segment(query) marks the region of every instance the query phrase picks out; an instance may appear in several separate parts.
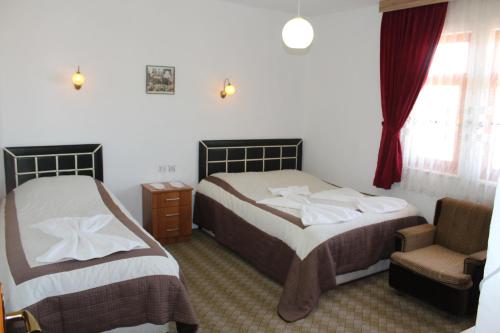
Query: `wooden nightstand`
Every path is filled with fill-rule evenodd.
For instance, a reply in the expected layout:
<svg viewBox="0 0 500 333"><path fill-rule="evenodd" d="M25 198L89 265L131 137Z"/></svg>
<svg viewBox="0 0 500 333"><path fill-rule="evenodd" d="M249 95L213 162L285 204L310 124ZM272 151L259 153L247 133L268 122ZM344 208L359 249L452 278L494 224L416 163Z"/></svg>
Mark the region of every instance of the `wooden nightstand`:
<svg viewBox="0 0 500 333"><path fill-rule="evenodd" d="M173 187L167 183L163 183L165 188L159 190L148 184L142 184L143 200L143 224L145 229L156 239L163 244L169 244L189 240L192 232L192 187L186 186L181 188Z"/></svg>

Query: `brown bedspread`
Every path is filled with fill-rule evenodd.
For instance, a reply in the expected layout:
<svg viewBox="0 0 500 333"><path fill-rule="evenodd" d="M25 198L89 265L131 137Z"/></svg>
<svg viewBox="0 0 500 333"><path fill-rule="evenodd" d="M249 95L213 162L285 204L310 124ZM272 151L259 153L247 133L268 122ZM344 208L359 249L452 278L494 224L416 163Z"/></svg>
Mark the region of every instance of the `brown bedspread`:
<svg viewBox="0 0 500 333"><path fill-rule="evenodd" d="M196 332L198 328L185 286L178 278L171 276L148 276L112 284L80 292L48 298L27 308L38 320L44 332L51 333L86 333L101 332L121 327L129 327L141 325L147 323L162 325L168 322L176 321L178 333L187 333ZM19 324L7 328L7 333L26 333L23 327Z"/></svg>
<svg viewBox="0 0 500 333"><path fill-rule="evenodd" d="M88 333L101 332L121 327L137 326L148 323L160 325L176 321L178 333L197 332L198 324L193 308L190 303L185 285L180 279L173 275L155 275L141 277L105 285L83 291L46 298L26 308L37 318L44 332L52 333L77 332ZM34 267L29 266L21 241L19 230L15 200L15 192L11 192L6 199L5 222L7 264L16 285L51 274L66 272L120 260L127 266L127 259L145 256L167 256L166 252L154 241L146 235L144 230L129 218L113 200L102 184L96 180L97 189L103 201L113 215L129 229L147 244L149 248L120 252L101 258L80 262L74 260ZM17 332L25 332L20 325L8 326L8 333ZM34 287L33 294L38 291Z"/></svg>
<svg viewBox="0 0 500 333"><path fill-rule="evenodd" d="M292 322L306 317L316 306L322 293L332 289L336 286L336 275L344 274L359 270L365 269L383 259L387 259L394 250L394 232L402 228L427 223L423 217L414 216L387 221L370 225L349 231L331 238L315 248L304 260L300 260L293 250L280 240L261 231L210 197L197 192L195 201L194 222L203 228L213 232L217 241L234 251L260 271L284 286L278 308L278 313L285 321Z"/></svg>

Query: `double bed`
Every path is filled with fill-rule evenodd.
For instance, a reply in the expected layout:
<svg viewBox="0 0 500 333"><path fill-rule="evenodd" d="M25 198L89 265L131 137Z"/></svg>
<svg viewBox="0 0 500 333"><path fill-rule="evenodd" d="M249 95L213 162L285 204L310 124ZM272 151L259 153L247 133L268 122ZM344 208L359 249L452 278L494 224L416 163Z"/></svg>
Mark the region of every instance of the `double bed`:
<svg viewBox="0 0 500 333"><path fill-rule="evenodd" d="M277 312L284 320L292 322L306 317L318 303L321 294L340 284L388 269L388 257L394 250L394 234L397 230L427 222L411 204L403 209L388 213L364 213L352 220L346 222L305 226L301 219L300 212L294 209L275 207L258 202L271 196L268 189L292 186L307 186L313 194L338 188L317 178L302 172L302 139L286 139L281 140L258 140L204 141L200 142L199 184L196 191L194 222L214 236L217 241L234 251L263 273L284 286Z"/></svg>
<svg viewBox="0 0 500 333"><path fill-rule="evenodd" d="M4 287L6 311L25 309L34 314L45 332L101 332L113 330L135 332L166 332L170 322L176 322L178 332L197 332L198 324L176 260L140 226L102 182L102 147L98 145L74 145L65 146L6 148L4 152L8 196L0 203L0 280ZM40 260L41 254L57 248L61 241L59 235L40 231L40 222L61 219L72 221L95 216L106 217L98 234L111 240L120 237L121 242L137 244L127 251L116 251L104 256L95 256L87 260L68 259L51 262ZM102 249L92 248L94 252Z"/></svg>

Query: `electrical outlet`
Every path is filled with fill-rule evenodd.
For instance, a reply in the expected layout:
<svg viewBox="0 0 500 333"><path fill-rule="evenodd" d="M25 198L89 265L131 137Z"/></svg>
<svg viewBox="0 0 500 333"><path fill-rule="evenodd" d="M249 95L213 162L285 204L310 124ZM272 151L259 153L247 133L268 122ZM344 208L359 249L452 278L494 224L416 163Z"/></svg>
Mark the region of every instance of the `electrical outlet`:
<svg viewBox="0 0 500 333"><path fill-rule="evenodd" d="M176 165L169 165L167 166L168 168L168 172L171 173L175 173L176 171Z"/></svg>
<svg viewBox="0 0 500 333"><path fill-rule="evenodd" d="M163 174L167 172L167 166L165 165L159 165L158 168L158 173Z"/></svg>

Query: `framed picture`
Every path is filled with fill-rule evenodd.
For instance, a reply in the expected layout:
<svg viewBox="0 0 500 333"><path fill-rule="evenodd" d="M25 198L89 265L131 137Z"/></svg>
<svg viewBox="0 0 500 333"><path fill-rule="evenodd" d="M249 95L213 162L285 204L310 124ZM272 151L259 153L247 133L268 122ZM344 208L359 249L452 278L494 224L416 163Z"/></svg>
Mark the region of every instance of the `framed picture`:
<svg viewBox="0 0 500 333"><path fill-rule="evenodd" d="M167 66L160 66L146 65L146 94L167 94L171 95L175 94L175 67Z"/></svg>

